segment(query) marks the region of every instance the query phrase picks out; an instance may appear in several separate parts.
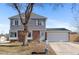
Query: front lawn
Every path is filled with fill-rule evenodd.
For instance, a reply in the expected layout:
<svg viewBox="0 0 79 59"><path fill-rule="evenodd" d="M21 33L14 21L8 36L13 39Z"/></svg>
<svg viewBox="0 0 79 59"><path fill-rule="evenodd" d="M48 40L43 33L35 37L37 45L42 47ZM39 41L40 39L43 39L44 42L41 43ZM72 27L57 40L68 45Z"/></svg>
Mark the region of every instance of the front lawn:
<svg viewBox="0 0 79 59"><path fill-rule="evenodd" d="M32 55L30 54L34 51L40 52L38 51L44 51L45 46L44 43L42 43L30 42L28 46L21 46L21 43L17 42L12 42L14 43L9 43L9 45L0 45L0 54L2 55L3 54L8 55L12 54L10 55ZM54 55L55 53L51 48L49 45L48 48L49 46L48 51L48 55Z"/></svg>

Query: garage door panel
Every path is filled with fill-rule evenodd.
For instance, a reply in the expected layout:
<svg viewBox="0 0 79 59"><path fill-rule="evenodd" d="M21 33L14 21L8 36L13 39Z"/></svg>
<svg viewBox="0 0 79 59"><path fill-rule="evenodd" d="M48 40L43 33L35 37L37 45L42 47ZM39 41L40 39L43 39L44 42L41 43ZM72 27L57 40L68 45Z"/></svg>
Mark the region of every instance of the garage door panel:
<svg viewBox="0 0 79 59"><path fill-rule="evenodd" d="M68 33L58 33L48 32L47 34L48 36L47 37L48 41L68 41Z"/></svg>

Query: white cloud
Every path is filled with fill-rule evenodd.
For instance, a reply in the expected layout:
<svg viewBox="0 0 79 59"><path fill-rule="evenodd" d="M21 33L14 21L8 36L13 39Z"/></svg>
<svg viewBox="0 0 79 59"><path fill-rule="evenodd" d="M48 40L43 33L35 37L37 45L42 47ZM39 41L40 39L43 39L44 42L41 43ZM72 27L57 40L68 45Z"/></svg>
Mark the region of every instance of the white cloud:
<svg viewBox="0 0 79 59"><path fill-rule="evenodd" d="M53 19L48 19L47 22L47 28L64 28L74 31L77 29L73 27L71 27L71 24L67 22L62 21Z"/></svg>
<svg viewBox="0 0 79 59"><path fill-rule="evenodd" d="M8 33L9 31L9 24L0 24L0 33Z"/></svg>

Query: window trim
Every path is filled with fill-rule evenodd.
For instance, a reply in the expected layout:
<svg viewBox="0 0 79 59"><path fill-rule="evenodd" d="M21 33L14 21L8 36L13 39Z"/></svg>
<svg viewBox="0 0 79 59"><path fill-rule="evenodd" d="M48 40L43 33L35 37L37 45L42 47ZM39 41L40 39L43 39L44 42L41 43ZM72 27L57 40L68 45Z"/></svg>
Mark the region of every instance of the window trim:
<svg viewBox="0 0 79 59"><path fill-rule="evenodd" d="M14 26L15 24L14 20L11 20L10 23L11 26Z"/></svg>
<svg viewBox="0 0 79 59"><path fill-rule="evenodd" d="M15 20L15 26L18 26L19 25L19 21L17 20Z"/></svg>
<svg viewBox="0 0 79 59"><path fill-rule="evenodd" d="M41 31L40 32L40 40L44 40L45 38L45 32ZM43 36L42 34L43 32Z"/></svg>
<svg viewBox="0 0 79 59"><path fill-rule="evenodd" d="M41 25L44 26L45 22L44 24L44 20L41 20Z"/></svg>
<svg viewBox="0 0 79 59"><path fill-rule="evenodd" d="M44 36L45 33L42 31L40 31L40 35L41 37Z"/></svg>
<svg viewBox="0 0 79 59"><path fill-rule="evenodd" d="M32 39L32 31L28 31L31 33L31 37L27 37L27 39Z"/></svg>
<svg viewBox="0 0 79 59"><path fill-rule="evenodd" d="M38 19L37 21L36 19L36 24L34 25L39 26L44 26L44 24L45 24L43 20Z"/></svg>
<svg viewBox="0 0 79 59"><path fill-rule="evenodd" d="M16 39L17 36L17 32L11 32L10 33L10 37L15 37ZM16 35L12 36L14 33L16 33ZM13 34L12 35L12 33L13 33Z"/></svg>
<svg viewBox="0 0 79 59"><path fill-rule="evenodd" d="M38 20L36 20L36 24L34 25L38 26Z"/></svg>

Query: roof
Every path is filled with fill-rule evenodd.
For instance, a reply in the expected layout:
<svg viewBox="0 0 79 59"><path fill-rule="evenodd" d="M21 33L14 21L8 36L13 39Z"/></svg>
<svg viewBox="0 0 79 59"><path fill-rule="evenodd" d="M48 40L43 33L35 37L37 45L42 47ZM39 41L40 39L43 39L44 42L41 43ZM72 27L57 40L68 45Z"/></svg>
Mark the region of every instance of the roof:
<svg viewBox="0 0 79 59"><path fill-rule="evenodd" d="M70 34L79 34L76 32L70 32Z"/></svg>
<svg viewBox="0 0 79 59"><path fill-rule="evenodd" d="M65 28L47 28L47 31L54 30L60 30L71 31Z"/></svg>
<svg viewBox="0 0 79 59"><path fill-rule="evenodd" d="M31 17L29 18L46 18L44 19L48 18L43 16L33 13L31 13ZM19 15L17 15L9 17L9 19L13 19L14 18L19 17ZM22 13L21 16L24 17L24 13Z"/></svg>

